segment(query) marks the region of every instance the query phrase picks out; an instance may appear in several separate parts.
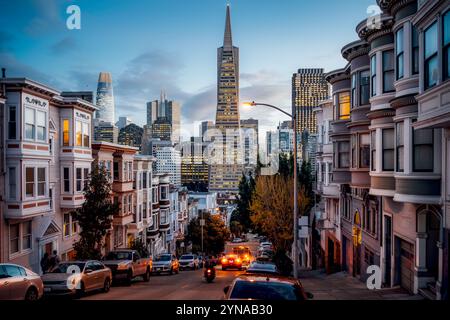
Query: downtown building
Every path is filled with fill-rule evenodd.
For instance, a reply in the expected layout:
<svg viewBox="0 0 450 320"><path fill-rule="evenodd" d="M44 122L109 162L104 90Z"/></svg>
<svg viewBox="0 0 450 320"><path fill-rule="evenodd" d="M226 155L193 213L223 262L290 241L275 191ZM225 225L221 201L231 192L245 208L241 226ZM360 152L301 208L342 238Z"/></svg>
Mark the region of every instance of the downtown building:
<svg viewBox="0 0 450 320"><path fill-rule="evenodd" d="M245 168L245 172L254 172L256 168L259 150L259 121L255 119L251 118L249 119L243 119L240 121L241 137L243 152L243 161Z"/></svg>
<svg viewBox="0 0 450 320"><path fill-rule="evenodd" d="M157 133L164 130L164 135L168 135L170 140L175 144L180 142L181 118L180 104L176 101L168 100L165 93L161 93L161 97L160 100L155 100L147 103L147 126L152 128L157 127L154 129L156 132L151 135L161 135ZM164 140L166 140L159 136L155 137Z"/></svg>
<svg viewBox="0 0 450 320"><path fill-rule="evenodd" d="M94 137L95 141L103 141L113 143L117 143L118 141L119 130L115 124L115 103L113 90L112 77L109 72L100 72L97 86L96 103L97 109L95 113L94 126Z"/></svg>
<svg viewBox="0 0 450 320"><path fill-rule="evenodd" d="M333 100L324 102L316 112L318 119L330 120L329 109L334 110L328 133L324 129L319 147L322 151L317 160L319 183L316 192L326 196L315 228L321 235L320 241L327 270L345 270L362 280L367 278L367 266L374 265L381 267L383 287L402 287L413 294L420 294L431 299L441 299L448 296L448 257L450 181L450 93L449 51L450 43L450 3L438 0L414 1L379 0L378 4L383 12L376 28L368 21L361 22L356 29L360 39L342 48L342 55L349 63L345 68L328 73L326 78L332 86ZM326 168L330 160L329 144L324 141L331 141L333 148L333 163L331 177ZM330 198L325 188L327 182L333 187L331 208L328 204ZM336 198L336 186L339 190L339 203Z"/></svg>
<svg viewBox="0 0 450 320"><path fill-rule="evenodd" d="M211 158L212 163L210 167L209 180L209 190L220 192L234 192L238 191L239 182L244 168L242 156L240 130L239 101L239 48L233 46L231 26L230 9L229 4L227 7L225 29L223 46L218 48L217 61L218 76L217 77L217 104L215 128L220 132L214 139L215 156Z"/></svg>
<svg viewBox="0 0 450 320"><path fill-rule="evenodd" d="M205 155L208 144L203 141L202 137L191 137L190 142L184 142L181 157L181 184L191 190L193 189L197 191L205 191L208 189L209 177L209 166ZM204 190L198 190L200 189L206 189Z"/></svg>

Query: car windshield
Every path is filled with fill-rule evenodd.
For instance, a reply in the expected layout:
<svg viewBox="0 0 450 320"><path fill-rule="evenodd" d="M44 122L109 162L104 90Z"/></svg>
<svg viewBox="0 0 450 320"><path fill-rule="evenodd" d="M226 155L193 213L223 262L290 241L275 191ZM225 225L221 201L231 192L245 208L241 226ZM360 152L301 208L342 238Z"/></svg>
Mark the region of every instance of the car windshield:
<svg viewBox="0 0 450 320"><path fill-rule="evenodd" d="M269 281L265 282L237 281L230 296L231 299L240 299L271 300L303 300L303 297L299 293L299 291L294 285L290 284L275 282L271 282Z"/></svg>
<svg viewBox="0 0 450 320"><path fill-rule="evenodd" d="M156 261L170 261L171 259L170 255L160 255L162 256L158 256L155 260Z"/></svg>
<svg viewBox="0 0 450 320"><path fill-rule="evenodd" d="M194 258L194 256L190 255L184 255L179 259L184 260L193 260Z"/></svg>
<svg viewBox="0 0 450 320"><path fill-rule="evenodd" d="M132 254L131 252L123 251L114 251L116 252L111 252L106 256L106 260L132 260Z"/></svg>
<svg viewBox="0 0 450 320"><path fill-rule="evenodd" d="M61 263L50 273L68 273L68 271L72 273L82 272L84 268L85 264L86 263Z"/></svg>

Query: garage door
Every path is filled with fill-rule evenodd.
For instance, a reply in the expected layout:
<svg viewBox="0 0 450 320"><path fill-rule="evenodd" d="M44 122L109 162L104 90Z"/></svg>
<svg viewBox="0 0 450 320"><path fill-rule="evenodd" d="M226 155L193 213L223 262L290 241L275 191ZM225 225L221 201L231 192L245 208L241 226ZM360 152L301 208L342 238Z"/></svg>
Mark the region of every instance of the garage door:
<svg viewBox="0 0 450 320"><path fill-rule="evenodd" d="M414 275L413 277L414 257L414 247L411 243L401 240L400 247L400 269L401 275L400 283L401 287L407 290L408 292L412 293L413 291Z"/></svg>

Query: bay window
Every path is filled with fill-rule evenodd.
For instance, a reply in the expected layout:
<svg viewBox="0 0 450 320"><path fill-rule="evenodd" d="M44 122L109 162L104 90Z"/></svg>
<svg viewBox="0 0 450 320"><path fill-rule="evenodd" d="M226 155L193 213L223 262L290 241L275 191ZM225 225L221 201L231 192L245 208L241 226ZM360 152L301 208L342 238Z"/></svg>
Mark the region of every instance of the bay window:
<svg viewBox="0 0 450 320"><path fill-rule="evenodd" d="M37 140L42 141L46 141L46 137L47 133L46 132L46 113L41 111L37 110L36 117L37 136Z"/></svg>
<svg viewBox="0 0 450 320"><path fill-rule="evenodd" d="M10 139L15 140L17 137L17 121L16 108L15 106L11 106L9 107L8 120L8 139Z"/></svg>
<svg viewBox="0 0 450 320"><path fill-rule="evenodd" d="M398 80L403 78L404 76L404 30L405 29L401 28L396 32L396 79Z"/></svg>
<svg viewBox="0 0 450 320"><path fill-rule="evenodd" d="M412 72L414 75L419 73L419 35L416 27L412 26Z"/></svg>
<svg viewBox="0 0 450 320"><path fill-rule="evenodd" d="M9 191L9 199L14 200L18 199L17 198L17 185L16 181L17 181L16 173L16 169L15 167L11 167L8 169Z"/></svg>
<svg viewBox="0 0 450 320"><path fill-rule="evenodd" d="M34 191L35 189L34 181L35 182L34 178L35 174L35 168L29 167L27 167L25 171L26 171L26 197L34 197L35 193Z"/></svg>
<svg viewBox="0 0 450 320"><path fill-rule="evenodd" d="M131 193L128 197L128 212L132 212L133 199Z"/></svg>
<svg viewBox="0 0 450 320"><path fill-rule="evenodd" d="M351 138L351 154L352 164L352 168L357 168L357 135L352 135Z"/></svg>
<svg viewBox="0 0 450 320"><path fill-rule="evenodd" d="M47 187L46 178L46 169L44 168L38 168L37 171L38 175L37 180L38 192L38 196L45 196L46 194L46 185Z"/></svg>
<svg viewBox="0 0 450 320"><path fill-rule="evenodd" d="M76 121L76 146L82 146L82 123L80 121Z"/></svg>
<svg viewBox="0 0 450 320"><path fill-rule="evenodd" d="M377 60L376 55L373 55L371 58L371 95L372 97L377 95Z"/></svg>
<svg viewBox="0 0 450 320"><path fill-rule="evenodd" d="M383 161L382 162L382 170L385 171L393 171L394 169L394 129L383 129L382 132L382 153L383 151L382 157Z"/></svg>
<svg viewBox="0 0 450 320"><path fill-rule="evenodd" d="M359 137L359 167L362 168L369 168L370 164L370 138L369 134L361 134Z"/></svg>
<svg viewBox="0 0 450 320"><path fill-rule="evenodd" d="M338 159L337 167L342 169L343 168L349 168L350 165L349 160L349 151L350 145L349 147L349 142L345 141L340 141L342 142L338 142Z"/></svg>
<svg viewBox="0 0 450 320"><path fill-rule="evenodd" d="M65 213L63 219L63 236L65 237L69 237L70 235L70 215L69 213Z"/></svg>
<svg viewBox="0 0 450 320"><path fill-rule="evenodd" d="M19 252L20 250L19 244L20 242L20 223L15 223L17 224L11 224L9 228L9 236L10 250L10 254L14 254Z"/></svg>
<svg viewBox="0 0 450 320"><path fill-rule="evenodd" d="M63 191L66 193L70 193L70 168L66 167L64 168L63 169Z"/></svg>
<svg viewBox="0 0 450 320"><path fill-rule="evenodd" d="M434 167L433 160L434 162L433 150L434 152L433 143L433 129L422 129L420 130L414 130L413 135L413 170L416 172L433 172Z"/></svg>
<svg viewBox="0 0 450 320"><path fill-rule="evenodd" d="M68 119L64 119L63 122L63 146L69 146L69 140L70 124Z"/></svg>
<svg viewBox="0 0 450 320"><path fill-rule="evenodd" d="M431 88L437 84L438 74L438 29L436 21L429 28L425 30L424 41L424 66L425 70L424 73L425 89Z"/></svg>
<svg viewBox="0 0 450 320"><path fill-rule="evenodd" d="M351 88L351 103L352 107L356 107L356 97L357 79L357 75L355 72L353 75L352 73Z"/></svg>
<svg viewBox="0 0 450 320"><path fill-rule="evenodd" d="M10 251L9 249L11 255L15 254L19 254L26 251L30 250L32 247L32 221L31 220L20 223L9 224L9 245Z"/></svg>
<svg viewBox="0 0 450 320"><path fill-rule="evenodd" d="M21 224L22 232L21 236L22 240L22 250L26 250L31 249L32 245L32 220L24 222Z"/></svg>
<svg viewBox="0 0 450 320"><path fill-rule="evenodd" d="M371 163L372 171L376 171L376 163L377 165L376 158L376 131L372 131L371 134Z"/></svg>
<svg viewBox="0 0 450 320"><path fill-rule="evenodd" d="M348 92L338 93L338 113L337 115L339 120L345 120L350 119L350 95Z"/></svg>
<svg viewBox="0 0 450 320"><path fill-rule="evenodd" d="M25 139L30 140L35 140L35 110L30 108L25 108Z"/></svg>
<svg viewBox="0 0 450 320"><path fill-rule="evenodd" d="M383 72L383 93L387 93L395 91L394 84L394 54L393 50L387 50L389 51L384 51L382 56L383 58L382 62Z"/></svg>
<svg viewBox="0 0 450 320"><path fill-rule="evenodd" d="M78 192L82 191L82 180L83 182L82 175L82 168L76 168L76 191Z"/></svg>
<svg viewBox="0 0 450 320"><path fill-rule="evenodd" d="M370 92L370 72L371 71L368 70L360 72L359 81L360 90L359 94L360 98L360 105L365 105L369 104Z"/></svg>
<svg viewBox="0 0 450 320"><path fill-rule="evenodd" d="M397 168L396 172L403 172L404 170L404 122L400 122L396 124L396 148Z"/></svg>
<svg viewBox="0 0 450 320"><path fill-rule="evenodd" d="M84 168L83 171L83 187L86 188L88 186L89 182L89 168Z"/></svg>
<svg viewBox="0 0 450 320"><path fill-rule="evenodd" d="M450 62L449 64L450 58L450 11L447 11L444 16L443 19L443 55L444 65L443 63L444 69L443 76L444 80L446 80L450 78Z"/></svg>
<svg viewBox="0 0 450 320"><path fill-rule="evenodd" d="M90 138L89 129L89 124L81 121L76 120L76 146L85 147L89 147Z"/></svg>

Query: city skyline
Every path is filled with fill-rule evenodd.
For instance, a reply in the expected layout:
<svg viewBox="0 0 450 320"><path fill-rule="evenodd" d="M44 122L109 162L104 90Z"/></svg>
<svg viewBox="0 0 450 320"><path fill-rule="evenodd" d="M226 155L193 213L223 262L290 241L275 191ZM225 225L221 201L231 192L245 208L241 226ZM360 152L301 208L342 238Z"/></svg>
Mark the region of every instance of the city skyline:
<svg viewBox="0 0 450 320"><path fill-rule="evenodd" d="M0 57L7 69L8 76L22 75L72 91L89 90L95 91L98 72L104 70L112 73L116 104L116 117L129 116L140 126L145 124L146 103L165 89L170 96L181 103L183 129L189 131L182 137L187 139L196 132L200 121L214 119L216 90L215 81L216 74L215 49L220 46L223 34L223 11L227 2L197 1L193 3L142 1L136 1L126 6L108 3L108 7L80 0L73 3L80 6L82 15L82 30L70 31L65 28L66 2L46 1L45 11L39 8L40 0L28 0L14 5L4 4L5 18L1 23L0 44ZM285 1L281 4L270 0L256 2L248 1L231 1L231 7L234 13L234 37L244 52L241 58L241 100L262 99L289 109L291 97L290 77L299 67L324 67L326 72L342 64L342 59L337 58L341 44L354 40L353 26L367 17L375 4L373 0L347 1L345 5L330 0L314 4L302 1ZM285 118L269 111L270 117L260 117L256 110L241 110L242 118L259 118L262 136ZM330 30L327 17L340 13L350 18L343 20L339 27L321 35L321 40L316 40L310 33L290 32L296 28L315 28L319 30ZM136 16L135 23L124 25L107 22L123 20L127 14ZM161 12L146 23L143 14L156 11ZM10 20L16 10L21 10L21 19ZM310 11L321 12L319 19L307 15ZM179 22L167 23L167 16L178 17ZM276 61L285 61L281 67ZM130 31L136 36L128 37ZM192 34L201 35L193 39Z"/></svg>

